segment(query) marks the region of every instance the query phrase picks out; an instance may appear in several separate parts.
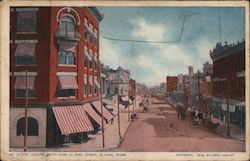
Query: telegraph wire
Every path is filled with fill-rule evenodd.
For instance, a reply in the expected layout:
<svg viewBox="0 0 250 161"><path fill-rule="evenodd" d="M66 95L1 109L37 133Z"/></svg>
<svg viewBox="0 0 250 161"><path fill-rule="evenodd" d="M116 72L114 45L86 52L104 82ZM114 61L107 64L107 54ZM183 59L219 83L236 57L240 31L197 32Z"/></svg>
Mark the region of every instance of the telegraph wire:
<svg viewBox="0 0 250 161"><path fill-rule="evenodd" d="M182 37L183 32L186 19L186 17L197 15L200 13L194 13L196 14L184 15L184 16L180 33L178 40L174 41L153 41L141 40L129 39L115 38L104 36L102 38L113 41L120 41L129 42L144 43L162 43L160 44L169 43L176 43L180 42L180 41Z"/></svg>

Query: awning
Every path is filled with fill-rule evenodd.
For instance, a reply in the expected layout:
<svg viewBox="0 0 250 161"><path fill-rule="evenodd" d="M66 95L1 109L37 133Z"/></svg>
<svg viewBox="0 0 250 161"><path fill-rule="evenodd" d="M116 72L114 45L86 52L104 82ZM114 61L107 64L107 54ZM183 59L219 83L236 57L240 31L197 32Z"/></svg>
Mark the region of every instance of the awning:
<svg viewBox="0 0 250 161"><path fill-rule="evenodd" d="M118 114L117 107L113 105L106 104L105 107L108 109L113 109L112 113L115 115L117 115Z"/></svg>
<svg viewBox="0 0 250 161"><path fill-rule="evenodd" d="M100 85L98 81L96 80L98 79L94 79L94 82L97 87L100 88Z"/></svg>
<svg viewBox="0 0 250 161"><path fill-rule="evenodd" d="M103 99L103 102L110 105L114 105L115 104L111 101L107 99Z"/></svg>
<svg viewBox="0 0 250 161"><path fill-rule="evenodd" d="M15 52L15 56L33 56L34 58L35 54L35 44L33 43L28 43L24 44L17 44L17 47Z"/></svg>
<svg viewBox="0 0 250 161"><path fill-rule="evenodd" d="M84 83L86 86L87 82L87 76L84 76Z"/></svg>
<svg viewBox="0 0 250 161"><path fill-rule="evenodd" d="M52 107L52 109L59 127L61 131L61 134L64 135L75 133L91 131L95 130L94 129L83 107L84 106L65 106L63 107Z"/></svg>
<svg viewBox="0 0 250 161"><path fill-rule="evenodd" d="M75 44L67 43L59 43L60 49L65 50L63 51L74 52L75 54Z"/></svg>
<svg viewBox="0 0 250 161"><path fill-rule="evenodd" d="M92 59L90 55L88 53L87 48L85 48L84 51L85 56L89 59L88 60L92 61Z"/></svg>
<svg viewBox="0 0 250 161"><path fill-rule="evenodd" d="M66 75L68 76L59 76L59 80L61 89L78 89L77 81L76 80L75 76L70 76Z"/></svg>
<svg viewBox="0 0 250 161"><path fill-rule="evenodd" d="M90 117L96 121L99 125L100 126L102 126L102 119L95 111L88 102L87 104L85 104L83 105L84 109Z"/></svg>
<svg viewBox="0 0 250 161"><path fill-rule="evenodd" d="M97 63L97 53L95 53L94 55L94 59Z"/></svg>
<svg viewBox="0 0 250 161"><path fill-rule="evenodd" d="M92 77L89 77L89 81L90 85L93 85L92 81Z"/></svg>
<svg viewBox="0 0 250 161"><path fill-rule="evenodd" d="M26 89L26 77L24 76L17 76L16 79L14 87L14 89ZM34 89L35 81L35 77L33 76L29 76L27 77L28 87L27 85L28 89Z"/></svg>
<svg viewBox="0 0 250 161"><path fill-rule="evenodd" d="M108 120L108 121L112 119L113 116L112 115L103 105L103 117ZM101 105L100 101L94 101L96 102L92 102L92 103L96 109L97 109L100 114L101 114Z"/></svg>

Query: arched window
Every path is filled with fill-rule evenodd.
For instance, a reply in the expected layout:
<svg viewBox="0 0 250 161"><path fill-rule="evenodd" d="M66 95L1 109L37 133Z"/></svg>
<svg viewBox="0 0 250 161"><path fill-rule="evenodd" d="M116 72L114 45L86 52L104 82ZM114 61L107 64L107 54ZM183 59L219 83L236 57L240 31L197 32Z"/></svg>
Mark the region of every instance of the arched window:
<svg viewBox="0 0 250 161"><path fill-rule="evenodd" d="M28 118L28 136L38 136L39 128L38 122L35 118L29 117ZM25 133L25 119L23 116L22 118L18 120L17 125L17 136L23 135L24 137Z"/></svg>
<svg viewBox="0 0 250 161"><path fill-rule="evenodd" d="M74 18L70 15L66 15L62 17L60 21L60 31L61 33L66 35L69 36L74 36L75 32L75 22Z"/></svg>

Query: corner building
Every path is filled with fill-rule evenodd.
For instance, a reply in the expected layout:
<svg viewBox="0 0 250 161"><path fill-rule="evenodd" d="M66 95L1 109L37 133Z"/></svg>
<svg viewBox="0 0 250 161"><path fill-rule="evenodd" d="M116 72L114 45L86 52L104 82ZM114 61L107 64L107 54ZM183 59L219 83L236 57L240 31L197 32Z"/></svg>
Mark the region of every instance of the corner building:
<svg viewBox="0 0 250 161"><path fill-rule="evenodd" d="M26 83L25 71L27 70L28 90L28 98L29 103L28 110L28 146L37 147L43 147L56 145L74 141L78 139L82 140L86 139L86 135L94 129L84 111L78 120L83 120L83 124L79 121L77 122L72 118L63 123L62 117L69 117L71 112L81 114L79 106L99 100L99 68L98 64L99 60L99 23L103 19L103 15L94 7L11 7L10 12L10 92L10 146L15 147L19 147L23 146L24 124L24 115ZM77 129L75 124L80 124Z"/></svg>

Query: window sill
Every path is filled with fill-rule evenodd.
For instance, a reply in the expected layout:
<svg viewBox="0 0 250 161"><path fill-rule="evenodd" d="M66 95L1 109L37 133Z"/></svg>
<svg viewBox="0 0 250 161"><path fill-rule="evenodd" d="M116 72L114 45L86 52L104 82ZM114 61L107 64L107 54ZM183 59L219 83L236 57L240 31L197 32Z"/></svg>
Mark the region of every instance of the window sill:
<svg viewBox="0 0 250 161"><path fill-rule="evenodd" d="M38 65L34 64L36 65L16 65L16 67L27 67L25 66L32 67L36 67Z"/></svg>
<svg viewBox="0 0 250 161"><path fill-rule="evenodd" d="M37 34L37 32L17 32L17 34Z"/></svg>
<svg viewBox="0 0 250 161"><path fill-rule="evenodd" d="M62 100L65 99L76 99L76 97L75 96L72 96L68 97L58 97L56 98Z"/></svg>
<svg viewBox="0 0 250 161"><path fill-rule="evenodd" d="M24 97L15 97L15 99L27 99ZM33 100L37 98L35 97L28 97L28 99L32 99Z"/></svg>
<svg viewBox="0 0 250 161"><path fill-rule="evenodd" d="M73 65L65 64L58 64L58 66L69 67L77 67L77 65Z"/></svg>

